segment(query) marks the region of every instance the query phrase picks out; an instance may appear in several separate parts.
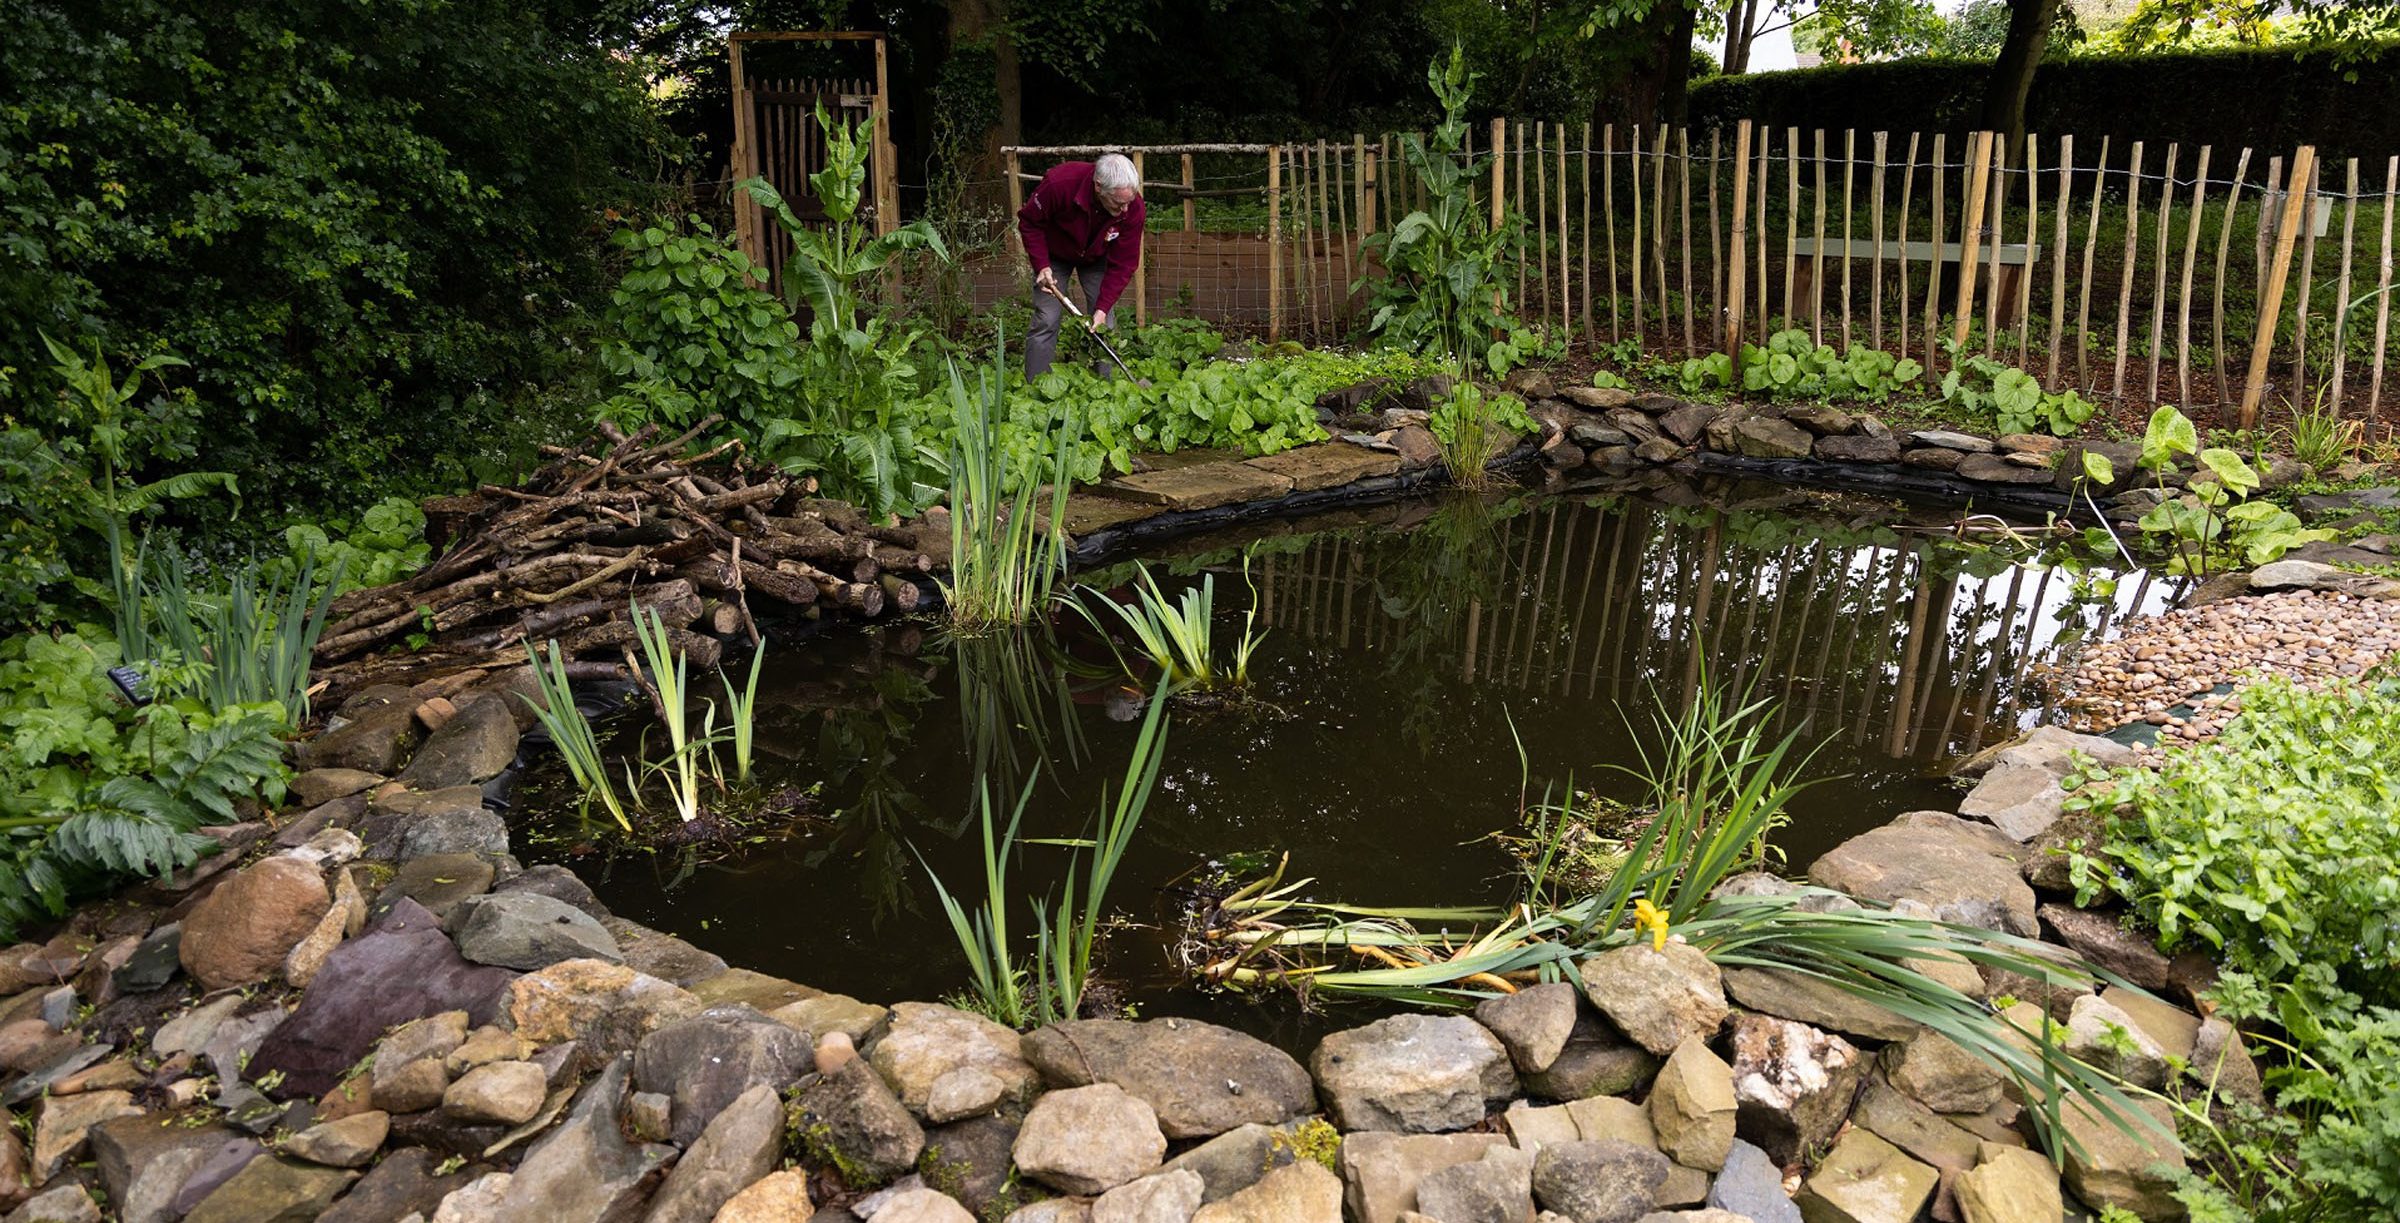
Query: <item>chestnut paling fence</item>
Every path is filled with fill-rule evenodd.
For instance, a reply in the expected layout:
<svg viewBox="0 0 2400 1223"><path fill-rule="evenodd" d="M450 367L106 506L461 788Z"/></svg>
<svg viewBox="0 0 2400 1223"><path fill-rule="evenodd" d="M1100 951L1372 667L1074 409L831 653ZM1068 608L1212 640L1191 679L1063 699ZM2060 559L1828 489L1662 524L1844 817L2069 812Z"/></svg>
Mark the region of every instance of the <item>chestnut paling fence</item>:
<svg viewBox="0 0 2400 1223"><path fill-rule="evenodd" d="M1797 326L1825 345L1871 345L1919 360L1938 377L1960 353L1994 357L2091 398L2228 407L2247 421L2266 402L2334 403L2374 420L2383 406L2393 307L2393 221L2400 162L2321 164L2312 148L2258 150L2033 133L2015 150L1991 133L1652 128L1496 120L1478 131L1464 155L1489 162L1476 179L1477 201L1512 226L1512 305L1520 315L1582 341L1694 357ZM1277 335L1329 340L1357 332L1377 273L1363 240L1425 202L1424 186L1402 155L1404 134L1289 144L1035 147L1005 149L1011 200L1055 161L1121 150L1144 164L1151 214L1142 274L1129 298L1138 319L1180 313ZM1021 261L992 254L973 277L978 305L1021 291Z"/></svg>

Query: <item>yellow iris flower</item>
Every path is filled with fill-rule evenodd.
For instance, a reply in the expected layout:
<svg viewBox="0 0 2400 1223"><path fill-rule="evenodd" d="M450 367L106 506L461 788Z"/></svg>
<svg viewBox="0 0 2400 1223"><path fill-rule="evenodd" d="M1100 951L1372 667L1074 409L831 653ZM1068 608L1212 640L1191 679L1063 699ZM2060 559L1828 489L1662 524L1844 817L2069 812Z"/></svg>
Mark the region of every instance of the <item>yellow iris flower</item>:
<svg viewBox="0 0 2400 1223"><path fill-rule="evenodd" d="M1666 913L1645 898L1635 900L1633 908L1634 924L1638 930L1644 930L1650 933L1654 951L1662 951L1669 936L1669 920Z"/></svg>

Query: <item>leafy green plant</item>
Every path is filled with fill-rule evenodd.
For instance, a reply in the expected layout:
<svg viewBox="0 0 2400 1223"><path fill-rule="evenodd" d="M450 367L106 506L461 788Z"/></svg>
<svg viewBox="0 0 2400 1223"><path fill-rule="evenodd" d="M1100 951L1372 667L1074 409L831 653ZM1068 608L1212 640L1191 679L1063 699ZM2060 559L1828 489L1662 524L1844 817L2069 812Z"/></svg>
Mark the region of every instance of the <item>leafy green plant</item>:
<svg viewBox="0 0 2400 1223"><path fill-rule="evenodd" d="M546 658L538 653L531 659L542 699L525 698L546 730L580 791L580 803L586 811L596 799L624 831L631 833L632 824L604 761L593 728L576 703L558 642L550 641Z"/></svg>
<svg viewBox="0 0 2400 1223"><path fill-rule="evenodd" d="M801 380L800 328L785 307L764 288L750 259L695 216L679 229L662 224L621 228L611 240L628 255L628 266L610 300L604 337L597 349L602 367L624 382L622 391L599 406L600 414L624 424L658 423L681 431L714 413L757 436Z"/></svg>
<svg viewBox="0 0 2400 1223"><path fill-rule="evenodd" d="M2162 539L2170 549L2169 572L2200 576L2221 570L2229 559L2255 565L2265 564L2306 543L2335 538L2333 530L2303 527L2296 515L2271 501L2250 499L2262 483L2255 469L2235 451L2221 447L2200 448L2196 426L2173 405L2160 405L2147 425L2138 464L2155 476L2158 501L2137 523L2146 534ZM2196 457L2199 468L2187 482L2188 491L2177 496L2166 482L2176 471L2175 458ZM2103 483L2114 481L2113 465L2105 457L2086 452L2086 473Z"/></svg>
<svg viewBox="0 0 2400 1223"><path fill-rule="evenodd" d="M1954 362L1941 383L1943 400L1979 414L1989 414L1997 431L2004 434L2043 431L2062 437L2072 433L2095 414L2095 406L2074 391L2044 392L2033 375L1946 343Z"/></svg>
<svg viewBox="0 0 2400 1223"><path fill-rule="evenodd" d="M1534 425L1522 402L1512 395L1488 391L1465 378L1455 379L1450 395L1436 403L1428 421L1452 484L1472 491L1490 486L1490 465L1512 438L1534 430Z"/></svg>
<svg viewBox="0 0 2400 1223"><path fill-rule="evenodd" d="M288 726L297 727L307 719L309 676L315 650L342 574L338 562L320 584L315 559L303 554L284 580L260 579L247 571L235 572L219 591L193 592L185 563L179 553L151 554L146 548L138 555L152 559L155 576L137 573L136 598L144 609L142 631L127 640L142 643L126 660L136 664L150 663L162 647L181 660L205 662L179 689L217 709L265 702L284 708ZM178 692L179 684L152 677L154 687Z"/></svg>
<svg viewBox="0 0 2400 1223"><path fill-rule="evenodd" d="M664 758L644 761L644 772L664 779L678 819L688 824L700 815L703 759L714 742L711 734L692 735L689 717L688 658L675 648L658 612L633 603L632 619L644 662L644 672L669 743ZM707 718L713 726L714 702L709 704Z"/></svg>
<svg viewBox="0 0 2400 1223"><path fill-rule="evenodd" d="M734 782L747 783L751 776L754 753L758 682L762 673L766 642L762 639L752 653L749 671L743 689L737 692L729 679L721 671L719 677L726 693L730 722L728 734L735 763Z"/></svg>
<svg viewBox="0 0 2400 1223"><path fill-rule="evenodd" d="M1049 601L1057 575L1065 566L1064 512L1070 484L1067 467L1075 436L1073 416L1063 417L1055 428L1045 501L1037 506L1035 479L1012 481L1005 453L998 445L1008 367L1004 340L996 338L991 366L978 372L977 390L970 394L955 364L950 369L950 397L955 420L954 451L950 465L951 573L941 588L954 628L971 633L1024 622Z"/></svg>
<svg viewBox="0 0 2400 1223"><path fill-rule="evenodd" d="M1846 354L1813 342L1808 331L1794 328L1772 333L1764 346L1743 345L1741 357L1741 386L1745 391L1780 398L1881 401L1922 377L1922 367L1912 359L1898 358L1882 350L1853 345ZM1683 380L1689 391L1730 384L1730 365L1722 353L1684 362Z"/></svg>
<svg viewBox="0 0 2400 1223"><path fill-rule="evenodd" d="M260 567L262 578L284 581L303 560L314 561L317 578L338 594L348 590L389 584L418 570L430 557L430 548L424 538L426 519L416 500L397 496L386 498L365 510L355 521L340 517L288 526L283 533L289 555L269 560Z"/></svg>
<svg viewBox="0 0 2400 1223"><path fill-rule="evenodd" d="M1135 563L1134 601L1121 603L1087 586L1070 604L1097 629L1106 634L1111 625L1090 607L1094 601L1108 609L1133 638L1139 654L1159 670L1168 689L1247 685L1249 661L1265 633L1256 627L1257 609L1255 597L1245 616L1243 635L1234 643L1231 658L1220 665L1213 642L1215 573L1204 573L1199 584L1185 588L1179 601L1169 602L1145 564Z"/></svg>
<svg viewBox="0 0 2400 1223"><path fill-rule="evenodd" d="M2312 473L2326 472L2356 457L2364 442L2364 422L2341 418L2339 403L2328 406L2327 397L2329 387L2320 387L2316 400L2308 408L2293 404L2292 419L2285 431L2285 439L2294 458Z"/></svg>

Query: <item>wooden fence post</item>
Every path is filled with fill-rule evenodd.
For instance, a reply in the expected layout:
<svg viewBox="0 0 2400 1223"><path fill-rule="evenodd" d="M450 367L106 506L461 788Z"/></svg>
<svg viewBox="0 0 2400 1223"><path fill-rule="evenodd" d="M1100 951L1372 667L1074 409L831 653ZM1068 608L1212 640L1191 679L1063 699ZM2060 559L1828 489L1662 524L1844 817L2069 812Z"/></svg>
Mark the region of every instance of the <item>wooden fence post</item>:
<svg viewBox="0 0 2400 1223"><path fill-rule="evenodd" d="M2336 316L2334 322L2334 360L2331 385L2331 401L2337 413L2343 396L2352 266L2352 248L2354 243L2357 205L2360 191L2359 161L2354 157L2347 160L2343 235L2336 294Z"/></svg>
<svg viewBox="0 0 2400 1223"><path fill-rule="evenodd" d="M1183 189L1182 212L1183 229L1186 233L1196 231L1196 202L1193 195L1195 185L1192 154L1184 152L1181 156L1181 184Z"/></svg>
<svg viewBox="0 0 2400 1223"><path fill-rule="evenodd" d="M1005 173L1009 201L1008 242L1016 264L1024 266L1028 258L1021 236L1014 223L1016 215L1023 207L1024 195L1020 154L1012 151L1005 155Z"/></svg>
<svg viewBox="0 0 2400 1223"><path fill-rule="evenodd" d="M1955 346L1963 348L1967 342L1972 318L1980 232L1988 187L1988 172L1995 134L1990 132L1971 133L1967 157L1968 169L1962 187L1964 194L1961 237L1962 245L1952 339Z"/></svg>
<svg viewBox="0 0 2400 1223"><path fill-rule="evenodd" d="M1268 335L1270 340L1280 339L1281 331L1282 285L1282 234L1281 215L1282 193L1282 145L1270 146L1267 155L1267 189Z"/></svg>
<svg viewBox="0 0 2400 1223"><path fill-rule="evenodd" d="M1745 301L1745 259L1748 209L1749 165L1753 127L1751 119L1737 121L1736 132L1733 201L1729 246L1728 310L1724 319L1723 346L1735 373L1734 386L1740 388L1739 364Z"/></svg>
<svg viewBox="0 0 2400 1223"><path fill-rule="evenodd" d="M1504 223L1506 208L1505 183L1505 155L1507 124L1505 118L1495 117L1490 124L1491 152L1492 157L1491 180L1490 229L1497 233ZM1494 291L1494 306L1496 310L1505 310L1504 289Z"/></svg>
<svg viewBox="0 0 2400 1223"><path fill-rule="evenodd" d="M1137 261L1131 287L1134 298L1136 327L1147 326L1147 299L1146 284L1148 267L1147 250L1147 223L1145 229L1140 241L1145 249L1137 253ZM1136 148L1131 154L1137 181L1147 184L1145 152Z"/></svg>
<svg viewBox="0 0 2400 1223"><path fill-rule="evenodd" d="M2259 317L2238 418L2239 427L2246 430L2255 426L2263 396L2276 325L2305 203L2303 194L2315 168L2316 149L2311 145L2301 145L2295 153L2286 184L2275 249L2259 299Z"/></svg>

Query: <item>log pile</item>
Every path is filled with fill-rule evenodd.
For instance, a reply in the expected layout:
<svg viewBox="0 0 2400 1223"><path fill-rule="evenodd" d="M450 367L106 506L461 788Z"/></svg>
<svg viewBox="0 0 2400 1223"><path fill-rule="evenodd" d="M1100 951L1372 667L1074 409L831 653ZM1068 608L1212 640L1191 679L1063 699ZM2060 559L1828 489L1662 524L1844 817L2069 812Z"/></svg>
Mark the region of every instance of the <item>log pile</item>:
<svg viewBox="0 0 2400 1223"><path fill-rule="evenodd" d="M870 523L855 506L815 497L815 481L743 462L738 441L687 455L689 445L717 420L713 417L681 436L661 441L654 425L629 435L603 424L600 439L583 449L545 448L551 459L517 488L492 487L427 502L428 538L440 556L407 580L347 593L335 601L316 653L316 679L335 694L432 670L512 665L555 640L576 678L625 678L637 650L631 607L657 612L674 647L697 668L716 667L728 640L758 641L758 614L868 618L915 610L948 539L939 522L889 526Z"/></svg>

